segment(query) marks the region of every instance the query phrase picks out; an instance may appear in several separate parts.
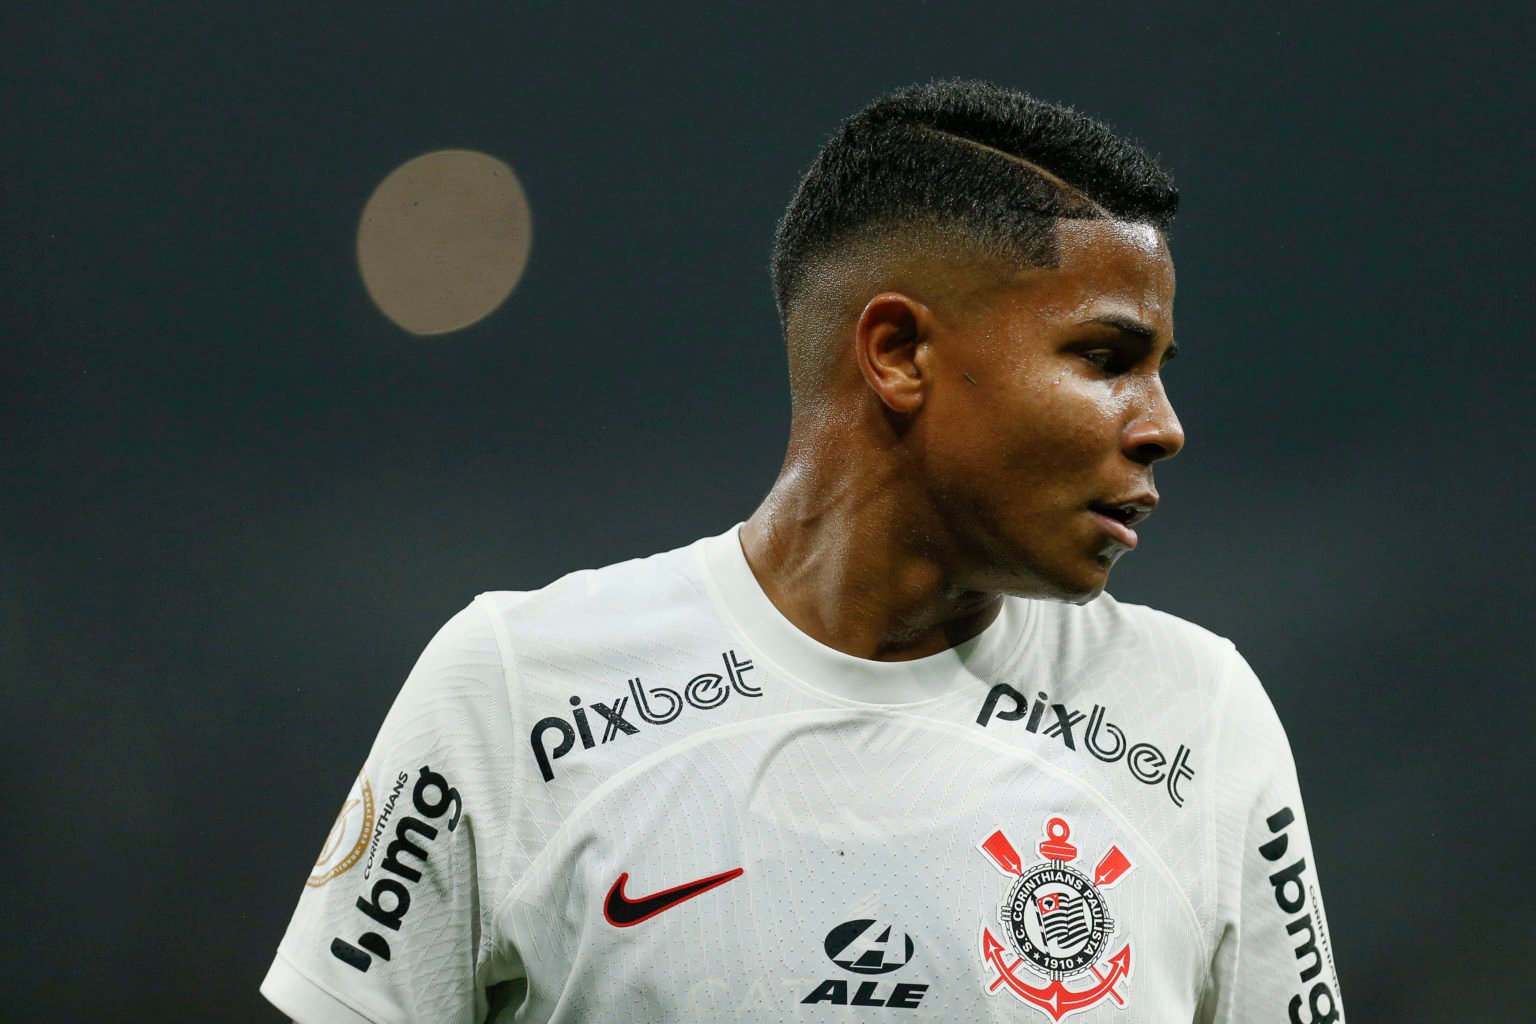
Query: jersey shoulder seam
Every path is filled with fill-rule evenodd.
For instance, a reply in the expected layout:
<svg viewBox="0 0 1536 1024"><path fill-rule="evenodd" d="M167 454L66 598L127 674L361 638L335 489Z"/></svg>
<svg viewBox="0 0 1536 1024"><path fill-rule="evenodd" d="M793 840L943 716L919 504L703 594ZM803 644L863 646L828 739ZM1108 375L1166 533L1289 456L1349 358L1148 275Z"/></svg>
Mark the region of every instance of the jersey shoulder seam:
<svg viewBox="0 0 1536 1024"><path fill-rule="evenodd" d="M1207 885L1211 934L1211 955L1206 958L1202 990L1209 989L1212 979L1214 950L1219 938L1218 920L1221 904L1220 884L1222 872L1220 842L1221 824L1217 815L1217 786L1213 784L1206 788L1206 811L1207 823L1204 859L1209 871ZM1215 678L1215 705L1213 709L1210 748L1213 760L1219 755L1233 686L1230 676L1230 659L1238 655L1234 644L1230 639L1223 638L1226 648Z"/></svg>
<svg viewBox="0 0 1536 1024"><path fill-rule="evenodd" d="M506 707L509 740L514 741L520 734L517 705L516 678L516 656L506 624L494 596L509 592L487 592L476 595L474 600L489 620L496 643L502 672L502 682ZM509 893L516 885L509 876L511 869L511 847L517 835L513 802L521 790L522 772L519 759L512 757L510 767L514 781L504 807L499 808L509 819L497 853L499 861L496 870L497 888ZM494 926L497 914L494 910L487 922L492 925L484 930L476 954L476 978L484 967L494 957L498 933ZM525 592L512 592L518 599L530 596ZM498 907L506 899L504 894L495 901Z"/></svg>

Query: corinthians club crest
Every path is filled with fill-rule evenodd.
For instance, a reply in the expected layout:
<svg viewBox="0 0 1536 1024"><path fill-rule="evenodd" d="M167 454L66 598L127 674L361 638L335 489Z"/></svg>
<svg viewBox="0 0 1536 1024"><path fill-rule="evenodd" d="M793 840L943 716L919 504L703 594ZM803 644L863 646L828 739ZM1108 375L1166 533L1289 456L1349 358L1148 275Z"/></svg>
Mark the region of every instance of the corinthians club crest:
<svg viewBox="0 0 1536 1024"><path fill-rule="evenodd" d="M1126 996L1117 990L1131 975L1131 943L1127 941L1111 954L1111 940L1117 929L1102 891L1115 885L1133 866L1119 847L1112 845L1095 866L1091 877L1072 864L1079 852L1069 841L1071 829L1064 817L1050 817L1045 825L1045 838L1037 845L1043 861L1026 866L1002 830L995 831L977 846L1003 874L1013 879L998 912L1002 940L983 923L980 939L982 958L997 972L987 989L993 995L1005 987L1022 1001L1043 1011L1054 1021L1092 1007L1107 998L1123 1006Z"/></svg>

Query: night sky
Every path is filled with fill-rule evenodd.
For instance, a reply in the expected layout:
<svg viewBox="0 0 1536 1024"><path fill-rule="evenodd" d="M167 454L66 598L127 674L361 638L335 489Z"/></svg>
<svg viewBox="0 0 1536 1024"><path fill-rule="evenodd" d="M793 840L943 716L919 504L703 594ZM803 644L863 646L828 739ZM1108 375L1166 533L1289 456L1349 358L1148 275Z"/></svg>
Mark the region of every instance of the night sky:
<svg viewBox="0 0 1536 1024"><path fill-rule="evenodd" d="M1135 137L1172 169L1184 196L1171 241L1179 273L1179 358L1166 374L1189 444L1157 473L1164 506L1110 581L1116 597L1165 609L1234 639L1264 681L1289 731L1307 804L1346 1007L1355 1021L1508 1020L1525 1013L1536 934L1523 884L1536 836L1529 734L1535 722L1531 439L1532 27L1527 5L1177 4L870 3L701 6L210 5L11 3L0 16L0 680L4 690L5 1016L18 1020L278 1020L256 991L322 840L392 698L426 640L480 590L536 588L569 571L675 547L744 519L773 482L787 433L787 378L766 267L773 227L805 166L837 121L888 88L941 76L981 77L1079 107ZM424 338L397 328L370 300L355 258L359 216L378 182L413 156L455 147L483 151L515 169L531 208L534 241L522 281L497 311L471 328Z"/></svg>

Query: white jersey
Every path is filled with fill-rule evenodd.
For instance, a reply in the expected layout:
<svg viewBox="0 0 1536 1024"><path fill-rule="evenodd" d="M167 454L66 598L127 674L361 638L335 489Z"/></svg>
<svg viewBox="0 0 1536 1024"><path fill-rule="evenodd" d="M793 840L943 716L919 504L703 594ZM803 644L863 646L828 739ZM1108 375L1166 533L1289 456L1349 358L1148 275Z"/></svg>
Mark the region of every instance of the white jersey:
<svg viewBox="0 0 1536 1024"><path fill-rule="evenodd" d="M741 552L737 529L672 552L568 576L537 592L483 594L442 629L411 672L326 842L261 991L299 1022L667 1022L901 1021L1332 1022L1344 1019L1310 843L1288 743L1262 687L1230 642L1175 617L1103 595L1083 606L1009 598L995 622L961 646L915 661L877 662L844 655L801 634L766 598Z"/></svg>

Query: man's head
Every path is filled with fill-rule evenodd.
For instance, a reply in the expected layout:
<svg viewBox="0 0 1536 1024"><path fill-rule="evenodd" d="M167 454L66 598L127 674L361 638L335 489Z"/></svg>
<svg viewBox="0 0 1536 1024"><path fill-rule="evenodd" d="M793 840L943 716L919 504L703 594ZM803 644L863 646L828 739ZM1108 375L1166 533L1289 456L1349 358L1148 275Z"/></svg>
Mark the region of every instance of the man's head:
<svg viewBox="0 0 1536 1024"><path fill-rule="evenodd" d="M1083 601L1102 590L1111 563L1135 541L1092 509L1125 502L1155 503L1150 464L1176 453L1184 440L1157 373L1172 350L1173 270L1164 235L1178 204L1174 183L1144 152L1077 112L978 82L942 82L893 92L844 122L814 161L778 228L773 261L774 283L789 346L795 432L803 444L820 434L875 442L863 457L910 512L913 530L932 540L936 556L967 589Z"/></svg>

